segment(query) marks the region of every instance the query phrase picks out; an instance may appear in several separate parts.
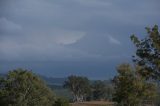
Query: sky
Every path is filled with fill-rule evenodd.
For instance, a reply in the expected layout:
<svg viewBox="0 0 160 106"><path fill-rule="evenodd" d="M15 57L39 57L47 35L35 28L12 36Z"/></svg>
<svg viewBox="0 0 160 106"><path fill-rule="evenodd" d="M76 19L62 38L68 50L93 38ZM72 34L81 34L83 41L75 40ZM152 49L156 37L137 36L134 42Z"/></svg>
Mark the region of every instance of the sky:
<svg viewBox="0 0 160 106"><path fill-rule="evenodd" d="M155 24L160 25L160 0L88 0L0 0L0 73L4 73L17 68L22 68L27 69L39 74L51 77L65 77L69 75L77 75L86 76L92 79L108 79L116 75L116 67L122 63L130 63L135 52L134 46L130 40L130 36L134 34L143 39L146 35L145 27L153 27Z"/></svg>

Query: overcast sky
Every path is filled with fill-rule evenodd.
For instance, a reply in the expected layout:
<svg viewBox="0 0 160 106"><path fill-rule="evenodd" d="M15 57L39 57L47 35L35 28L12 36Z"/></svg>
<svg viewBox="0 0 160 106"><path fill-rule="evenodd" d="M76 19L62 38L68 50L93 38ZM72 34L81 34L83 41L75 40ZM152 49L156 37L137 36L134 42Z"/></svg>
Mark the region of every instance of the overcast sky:
<svg viewBox="0 0 160 106"><path fill-rule="evenodd" d="M37 73L42 74L47 76L60 77L64 77L71 74L83 75L91 78L100 79L111 78L116 73L115 68L118 64L131 61L131 57L134 53L134 47L130 40L130 35L135 34L142 38L146 35L144 27L148 26L151 27L156 24L159 25L160 23L160 1L158 0L0 0L0 71L5 72L12 69L19 68L24 68L32 70Z"/></svg>

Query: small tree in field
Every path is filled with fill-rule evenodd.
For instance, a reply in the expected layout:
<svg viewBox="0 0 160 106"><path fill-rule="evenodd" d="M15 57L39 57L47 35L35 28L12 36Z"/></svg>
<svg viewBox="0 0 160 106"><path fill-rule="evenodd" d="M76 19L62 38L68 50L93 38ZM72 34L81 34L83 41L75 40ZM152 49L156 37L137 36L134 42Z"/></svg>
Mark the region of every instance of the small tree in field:
<svg viewBox="0 0 160 106"><path fill-rule="evenodd" d="M69 76L65 82L64 87L68 88L72 93L74 97L74 100L72 101L80 102L81 101L85 101L87 97L90 92L90 87L89 80L85 77L75 76L71 75L73 76Z"/></svg>

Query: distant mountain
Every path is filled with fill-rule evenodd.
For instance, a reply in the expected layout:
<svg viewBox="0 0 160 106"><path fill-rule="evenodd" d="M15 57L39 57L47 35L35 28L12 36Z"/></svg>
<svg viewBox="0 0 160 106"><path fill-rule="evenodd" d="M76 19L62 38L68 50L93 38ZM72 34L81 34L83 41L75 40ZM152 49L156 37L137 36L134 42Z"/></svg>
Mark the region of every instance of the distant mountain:
<svg viewBox="0 0 160 106"><path fill-rule="evenodd" d="M5 77L7 75L5 74L0 73L0 77Z"/></svg>
<svg viewBox="0 0 160 106"><path fill-rule="evenodd" d="M63 85L67 78L59 78L49 77L41 75L38 75L41 79L45 81L47 85L52 86L54 88L60 88L58 87L62 88ZM107 85L112 85L112 84L111 80L103 80L103 82ZM4 77L7 75L5 74L0 73L0 77ZM97 81L95 80L90 80L92 84L94 81Z"/></svg>
<svg viewBox="0 0 160 106"><path fill-rule="evenodd" d="M38 75L39 77L47 83L47 85L63 86L61 85L63 85L66 79L67 78L61 78L47 77L42 75ZM0 77L6 77L6 74L0 73Z"/></svg>
<svg viewBox="0 0 160 106"><path fill-rule="evenodd" d="M60 78L48 77L40 75L41 78L49 85L56 85L54 86L58 85L56 86L62 86L64 83L66 79L67 78Z"/></svg>

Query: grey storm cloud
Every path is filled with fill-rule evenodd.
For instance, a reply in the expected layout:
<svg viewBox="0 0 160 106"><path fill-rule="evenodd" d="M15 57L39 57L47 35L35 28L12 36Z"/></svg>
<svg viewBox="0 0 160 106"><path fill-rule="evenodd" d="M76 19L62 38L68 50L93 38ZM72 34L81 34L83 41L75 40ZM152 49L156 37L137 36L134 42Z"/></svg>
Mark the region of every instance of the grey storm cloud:
<svg viewBox="0 0 160 106"><path fill-rule="evenodd" d="M129 34L126 30L134 30L134 27L141 27L143 28L148 25L158 24L159 21L158 18L160 16L159 12L158 1L143 0L139 1L130 1L126 0L122 1L114 0L116 1L108 0L67 0L69 1L61 0L46 0L17 0L13 1L7 0L1 0L1 15L0 19L1 47L0 52L5 55L3 58L8 57L11 55L15 58L21 58L21 56L34 55L38 58L38 54L41 57L42 54L47 57L56 55L55 57L63 58L64 55L67 55L66 49L72 57L76 56L76 50L78 55L83 55L86 57L84 54L98 56L104 54L105 51L106 55L113 56L110 54L117 54L113 53L107 54L108 48L111 48L116 45L115 49L119 48L119 44L123 44L124 40L126 43L130 42L125 40L129 38ZM101 50L98 53L96 52L99 48L104 48ZM96 45L91 48L90 44ZM15 49L14 53L9 52ZM124 44L123 47L120 49L126 48ZM26 52L31 50L33 53ZM14 54L20 55L14 57ZM81 54L79 53L84 52ZM114 51L117 52L117 50Z"/></svg>
<svg viewBox="0 0 160 106"><path fill-rule="evenodd" d="M133 53L134 49L129 37L131 34L135 33L141 36L146 35L142 32L145 32L144 27L148 26L152 26L160 23L160 15L159 11L160 9L159 5L160 1L158 0L94 0L1 0L0 3L0 59L2 62L7 61L60 61L109 61L112 59L115 61L119 60L120 61L129 59Z"/></svg>
<svg viewBox="0 0 160 106"><path fill-rule="evenodd" d="M17 24L13 23L15 22L10 21L3 17L1 18L0 19L0 30L1 34L4 33L4 34L11 33L15 33L20 31L21 30L21 26Z"/></svg>

